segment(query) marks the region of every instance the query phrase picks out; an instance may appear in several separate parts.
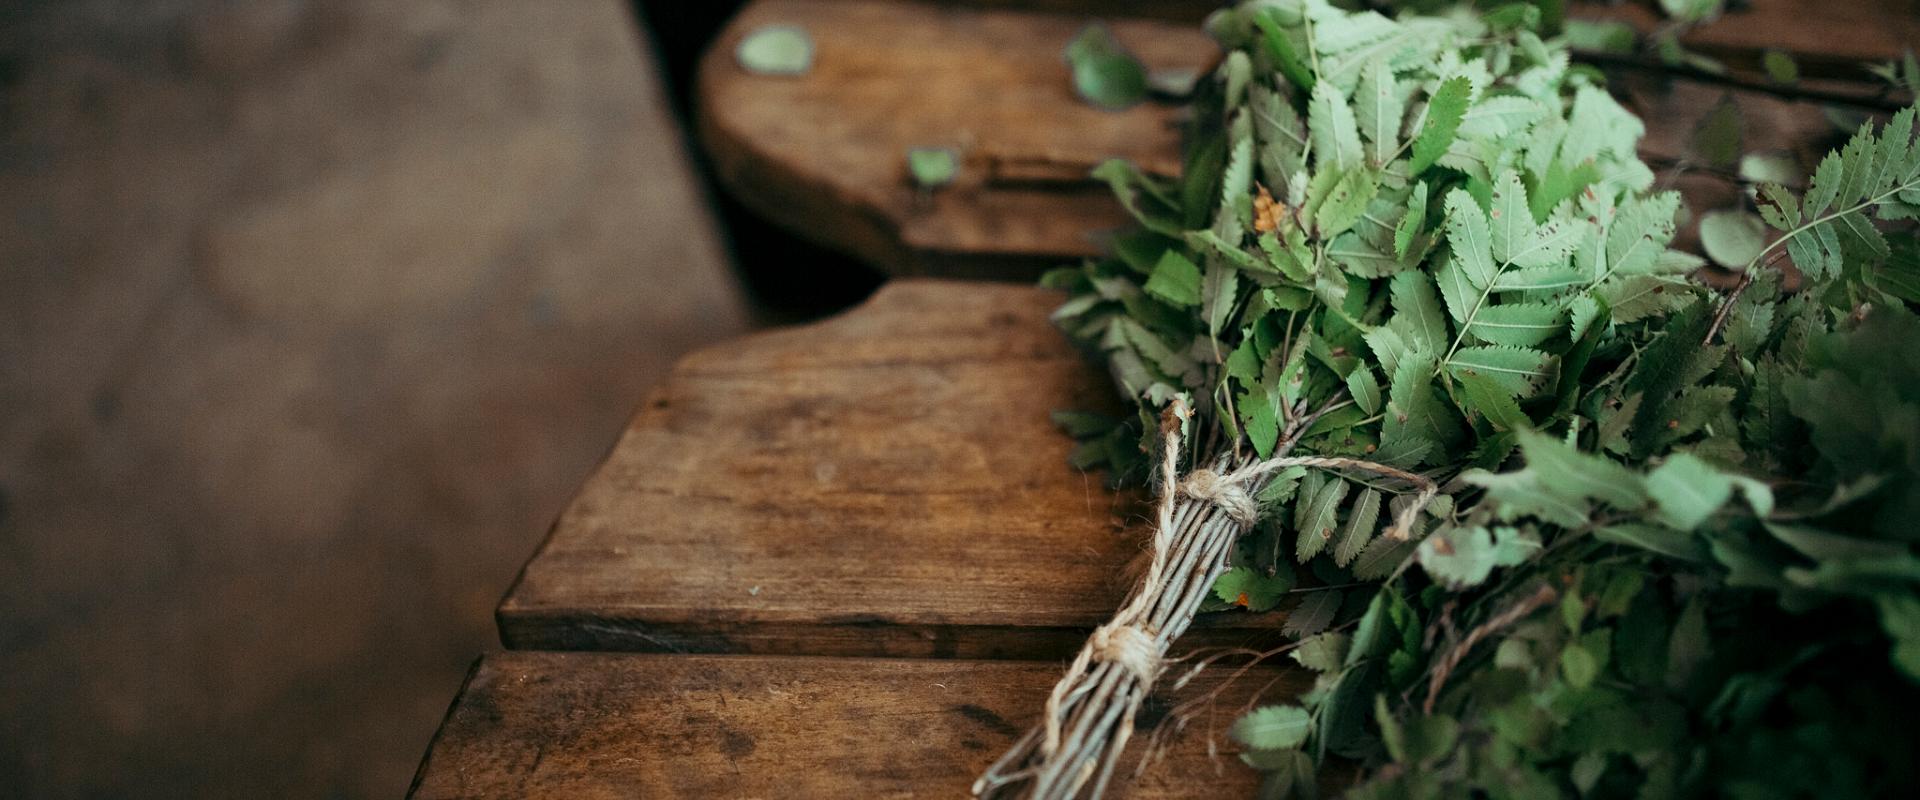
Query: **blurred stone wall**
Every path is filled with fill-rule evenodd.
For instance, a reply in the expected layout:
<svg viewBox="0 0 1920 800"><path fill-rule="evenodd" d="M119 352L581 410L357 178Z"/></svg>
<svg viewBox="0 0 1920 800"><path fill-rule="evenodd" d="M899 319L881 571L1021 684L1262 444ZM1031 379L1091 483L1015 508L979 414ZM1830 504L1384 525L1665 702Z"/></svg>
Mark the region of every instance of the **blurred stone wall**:
<svg viewBox="0 0 1920 800"><path fill-rule="evenodd" d="M629 411L679 352L742 330L746 315L633 18L617 1L119 1L0 3L0 788L4 796L399 797L470 660L495 643L490 610L578 482L612 443Z"/></svg>

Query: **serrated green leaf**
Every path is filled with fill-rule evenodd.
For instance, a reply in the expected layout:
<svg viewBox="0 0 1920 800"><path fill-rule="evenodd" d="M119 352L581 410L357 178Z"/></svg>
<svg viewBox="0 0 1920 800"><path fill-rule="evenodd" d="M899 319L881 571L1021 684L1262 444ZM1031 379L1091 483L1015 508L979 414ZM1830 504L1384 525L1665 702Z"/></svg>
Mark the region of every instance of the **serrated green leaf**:
<svg viewBox="0 0 1920 800"><path fill-rule="evenodd" d="M1521 347L1499 346L1460 347L1447 362L1448 371L1458 377L1472 375L1484 376L1510 395L1528 397L1550 377L1550 357L1545 353Z"/></svg>
<svg viewBox="0 0 1920 800"><path fill-rule="evenodd" d="M1322 551L1331 540L1337 525L1337 513L1342 502L1350 490L1350 483L1336 477L1326 480L1308 500L1300 505L1300 511L1296 518L1297 537L1295 560L1304 563Z"/></svg>
<svg viewBox="0 0 1920 800"><path fill-rule="evenodd" d="M1507 171L1493 185L1490 206L1486 213L1490 229L1491 261L1503 264L1513 263L1516 254L1528 248L1535 238L1537 230L1528 202L1526 190L1517 172Z"/></svg>
<svg viewBox="0 0 1920 800"><path fill-rule="evenodd" d="M1144 288L1146 292L1169 302L1188 307L1199 305L1201 298L1201 274L1197 265L1176 250L1168 249L1161 256Z"/></svg>
<svg viewBox="0 0 1920 800"><path fill-rule="evenodd" d="M1306 739L1312 727L1311 715L1302 707L1291 705L1273 705L1259 708L1238 719L1229 730L1229 737L1247 747L1260 750L1281 750L1299 747Z"/></svg>
<svg viewBox="0 0 1920 800"><path fill-rule="evenodd" d="M1315 228L1321 237L1330 239L1348 230L1358 221L1380 186L1378 173L1362 168L1357 168L1345 173L1315 209Z"/></svg>
<svg viewBox="0 0 1920 800"><path fill-rule="evenodd" d="M1301 602L1288 613L1286 622L1282 630L1284 634L1298 638L1302 638L1319 634L1330 626L1342 603L1343 593L1337 589L1320 588L1306 592Z"/></svg>
<svg viewBox="0 0 1920 800"><path fill-rule="evenodd" d="M1435 292L1433 280L1425 273L1416 271L1397 274L1391 280L1390 291L1395 317L1396 330L1405 331L1409 345L1430 352L1438 352L1448 341L1449 334L1445 316Z"/></svg>
<svg viewBox="0 0 1920 800"><path fill-rule="evenodd" d="M1525 346L1536 345L1565 330L1565 312L1559 305L1545 303L1511 303L1482 307L1467 327L1468 334L1491 344Z"/></svg>
<svg viewBox="0 0 1920 800"><path fill-rule="evenodd" d="M1445 203L1448 238L1454 263L1474 288L1483 290L1492 283L1497 273L1492 253L1487 215L1465 190L1457 189L1449 193Z"/></svg>
<svg viewBox="0 0 1920 800"><path fill-rule="evenodd" d="M1347 376L1346 383L1350 396L1362 412L1371 415L1379 411L1382 399L1378 383L1369 368L1356 369Z"/></svg>
<svg viewBox="0 0 1920 800"><path fill-rule="evenodd" d="M1371 540L1377 526L1381 503L1381 496L1378 490L1369 487L1362 492L1352 505L1349 517L1335 543L1334 560L1338 566L1345 567L1352 563Z"/></svg>
<svg viewBox="0 0 1920 800"><path fill-rule="evenodd" d="M1473 374L1462 374L1457 377L1468 401L1469 409L1484 417L1497 430L1505 431L1523 429L1532 423L1513 398L1501 386L1485 376Z"/></svg>
<svg viewBox="0 0 1920 800"><path fill-rule="evenodd" d="M1387 59L1374 59L1365 69L1355 96L1357 122L1369 145L1366 152L1367 161L1375 167L1384 167L1399 147L1399 133L1405 110L1406 97L1400 90Z"/></svg>
<svg viewBox="0 0 1920 800"><path fill-rule="evenodd" d="M1304 639L1291 651L1290 656L1295 662L1317 672L1328 673L1336 671L1343 665L1350 645L1350 637L1344 632L1325 632Z"/></svg>
<svg viewBox="0 0 1920 800"><path fill-rule="evenodd" d="M1379 580L1392 573L1413 554L1418 541L1413 539L1401 540L1378 535L1365 548L1352 565L1353 575L1360 580Z"/></svg>
<svg viewBox="0 0 1920 800"><path fill-rule="evenodd" d="M1323 82L1315 85L1308 106L1308 130L1319 169L1331 167L1343 172L1361 170L1364 166L1364 155L1356 119L1343 94L1332 84Z"/></svg>
<svg viewBox="0 0 1920 800"><path fill-rule="evenodd" d="M1492 286L1494 292L1523 291L1537 291L1556 292L1575 287L1584 287L1591 281L1590 277L1576 267L1561 265L1506 270L1501 273Z"/></svg>
<svg viewBox="0 0 1920 800"><path fill-rule="evenodd" d="M1413 144L1410 174L1418 175L1434 164L1451 145L1472 98L1472 84L1464 77L1455 77L1442 82L1429 99L1425 120Z"/></svg>
<svg viewBox="0 0 1920 800"><path fill-rule="evenodd" d="M1229 570L1216 579L1213 588L1214 596L1224 603L1245 608L1254 612L1265 612L1277 606L1295 584L1294 575L1291 569L1281 570L1270 576L1242 564Z"/></svg>

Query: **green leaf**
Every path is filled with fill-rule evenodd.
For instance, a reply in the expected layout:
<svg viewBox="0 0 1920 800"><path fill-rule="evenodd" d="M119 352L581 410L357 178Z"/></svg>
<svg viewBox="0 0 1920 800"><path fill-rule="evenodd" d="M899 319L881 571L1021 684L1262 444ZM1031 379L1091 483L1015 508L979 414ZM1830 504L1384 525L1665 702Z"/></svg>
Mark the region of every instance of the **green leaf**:
<svg viewBox="0 0 1920 800"><path fill-rule="evenodd" d="M1213 593L1221 602L1246 608L1254 612L1263 612L1273 609L1295 585L1292 569L1281 570L1270 576L1242 564L1220 575L1213 585Z"/></svg>
<svg viewBox="0 0 1920 800"><path fill-rule="evenodd" d="M1433 280L1426 273L1415 271L1396 274L1391 280L1390 293L1395 313L1396 331L1405 333L1409 345L1436 354L1449 340L1448 326L1435 293Z"/></svg>
<svg viewBox="0 0 1920 800"><path fill-rule="evenodd" d="M1312 727L1311 715L1302 707L1291 705L1271 705L1256 709L1237 720L1229 730L1229 737L1247 747L1260 750L1279 750L1299 747L1305 740Z"/></svg>
<svg viewBox="0 0 1920 800"><path fill-rule="evenodd" d="M1577 689L1585 689L1592 685L1598 676L1601 668L1600 662L1592 652L1579 644L1569 644L1561 653L1560 660L1561 671L1569 685Z"/></svg>
<svg viewBox="0 0 1920 800"><path fill-rule="evenodd" d="M1483 289L1492 283L1497 273L1491 250L1491 235L1486 214L1464 189L1455 189L1446 197L1447 230L1454 263L1475 289Z"/></svg>
<svg viewBox="0 0 1920 800"><path fill-rule="evenodd" d="M1733 481L1693 455L1684 452L1674 454L1648 476L1646 483L1648 494L1655 502L1658 515L1662 522L1680 530L1693 530L1724 505L1732 495Z"/></svg>
<svg viewBox="0 0 1920 800"><path fill-rule="evenodd" d="M1318 672L1327 673L1337 671L1344 663L1350 644L1350 638L1347 634L1339 632L1327 632L1312 636L1301 641L1290 653L1290 657L1301 665Z"/></svg>
<svg viewBox="0 0 1920 800"><path fill-rule="evenodd" d="M1458 376L1469 403L1470 409L1485 417L1494 428L1501 431L1524 429L1532 422L1519 407L1511 395L1491 379L1481 375L1463 374Z"/></svg>
<svg viewBox="0 0 1920 800"><path fill-rule="evenodd" d="M1574 49L1622 55L1631 54L1636 46L1636 34L1631 26L1617 20L1599 20L1569 19L1566 23L1564 32L1570 46Z"/></svg>
<svg viewBox="0 0 1920 800"><path fill-rule="evenodd" d="M1279 425L1277 409L1265 389L1259 389L1242 395L1237 404L1243 429L1259 457L1263 459L1270 457L1279 435Z"/></svg>
<svg viewBox="0 0 1920 800"><path fill-rule="evenodd" d="M1361 368L1349 373L1346 382L1350 395L1360 410L1369 415L1377 413L1381 404L1381 392L1377 381L1369 369Z"/></svg>
<svg viewBox="0 0 1920 800"><path fill-rule="evenodd" d="M1565 442L1539 433L1525 432L1518 437L1529 470L1535 472L1542 483L1572 496L1597 499L1621 510L1634 510L1644 506L1648 498L1645 483L1639 475L1610 459L1581 452Z"/></svg>
<svg viewBox="0 0 1920 800"><path fill-rule="evenodd" d="M753 74L779 76L797 76L806 74L810 69L813 56L813 43L805 28L792 25L768 25L757 28L742 38L735 51L736 59L743 69Z"/></svg>
<svg viewBox="0 0 1920 800"><path fill-rule="evenodd" d="M1767 183L1782 185L1796 183L1805 176L1792 155L1775 153L1750 153L1742 156L1739 163L1738 175L1744 180L1758 184Z"/></svg>
<svg viewBox="0 0 1920 800"><path fill-rule="evenodd" d="M1428 537L1417 548L1417 558L1427 573L1440 583L1456 590L1477 586L1485 581L1495 567L1516 565L1524 562L1540 549L1539 540L1511 527L1489 528L1475 526L1451 528Z"/></svg>
<svg viewBox="0 0 1920 800"><path fill-rule="evenodd" d="M1596 529L1594 536L1600 541L1639 548L1670 557L1693 562L1705 562L1709 556L1706 547L1691 533L1680 532L1659 526L1628 523Z"/></svg>
<svg viewBox="0 0 1920 800"><path fill-rule="evenodd" d="M1519 291L1541 291L1556 292L1573 287L1587 286L1591 281L1590 277L1577 268L1565 265L1505 270L1495 281L1492 288L1496 292Z"/></svg>
<svg viewBox="0 0 1920 800"><path fill-rule="evenodd" d="M1472 98L1472 84L1464 77L1454 77L1445 81L1435 90L1428 103L1425 121L1413 144L1410 174L1417 175L1425 171L1451 146L1460 123L1466 112Z"/></svg>
<svg viewBox="0 0 1920 800"><path fill-rule="evenodd" d="M1333 620L1342 603L1342 591L1327 588L1309 590L1298 605L1288 613L1286 622L1282 630L1285 634L1299 638L1316 635L1326 630Z"/></svg>
<svg viewBox="0 0 1920 800"><path fill-rule="evenodd" d="M1714 262L1729 269L1742 270L1766 247L1767 239L1763 222L1758 216L1744 211L1723 209L1707 212L1700 220L1699 233L1703 249Z"/></svg>
<svg viewBox="0 0 1920 800"><path fill-rule="evenodd" d="M1512 303L1481 308L1467 327L1468 334L1491 344L1523 346L1536 345L1565 330L1565 312L1558 305L1543 303Z"/></svg>
<svg viewBox="0 0 1920 800"><path fill-rule="evenodd" d="M1353 563L1352 570L1356 579L1371 581L1383 579L1393 572L1413 554L1418 542L1412 539L1402 540L1380 535L1372 540Z"/></svg>
<svg viewBox="0 0 1920 800"><path fill-rule="evenodd" d="M1305 59L1300 56L1277 23L1274 15L1279 9L1271 9L1255 13L1253 20L1262 33L1262 42L1268 54L1287 81L1299 89L1303 96L1310 96L1316 87L1316 80Z"/></svg>
<svg viewBox="0 0 1920 800"><path fill-rule="evenodd" d="M1530 395L1550 377L1549 356L1541 352L1521 347L1501 346L1461 347L1447 362L1448 369L1457 378L1468 375L1479 375L1487 377L1508 394L1525 397Z"/></svg>
<svg viewBox="0 0 1920 800"><path fill-rule="evenodd" d="M937 188L951 183L957 174L959 161L958 153L950 148L912 148L907 151L907 160L909 173L915 185L925 189Z"/></svg>
<svg viewBox="0 0 1920 800"><path fill-rule="evenodd" d="M1366 488L1353 504L1348 519L1335 543L1334 560L1338 566L1346 567L1358 557L1374 535L1378 521L1382 497L1377 489Z"/></svg>
<svg viewBox="0 0 1920 800"><path fill-rule="evenodd" d="M1406 95L1402 93L1387 60L1383 58L1370 62L1366 68L1355 96L1358 126L1370 144L1366 152L1367 161L1375 167L1384 167L1399 147L1399 132L1405 111Z"/></svg>
<svg viewBox="0 0 1920 800"><path fill-rule="evenodd" d="M1323 170L1332 167L1343 172L1361 169L1364 165L1363 149L1355 117L1340 90L1328 83L1322 82L1314 87L1308 107L1308 128L1318 168Z"/></svg>
<svg viewBox="0 0 1920 800"><path fill-rule="evenodd" d="M1064 56L1071 70L1074 87L1079 96L1089 104L1107 110L1121 110L1137 104L1146 98L1148 81L1145 67L1117 41L1104 25L1096 22L1086 26L1067 46Z"/></svg>
<svg viewBox="0 0 1920 800"><path fill-rule="evenodd" d="M1739 107L1730 94L1714 107L1695 129L1692 141L1692 148L1695 154L1708 165L1723 169L1732 167L1737 161L1741 153L1742 131L1743 123Z"/></svg>
<svg viewBox="0 0 1920 800"><path fill-rule="evenodd" d="M1513 263L1516 254L1529 248L1535 240L1537 229L1528 202L1525 188L1516 172L1508 171L1493 186L1491 205L1486 213L1490 223L1491 259L1502 264Z"/></svg>
<svg viewBox="0 0 1920 800"><path fill-rule="evenodd" d="M1300 505L1296 520L1298 535L1295 560L1304 563L1323 550L1334 534L1337 521L1336 514L1351 486L1344 480L1336 477L1325 481L1307 502Z"/></svg>
<svg viewBox="0 0 1920 800"><path fill-rule="evenodd" d="M1379 175L1365 168L1356 168L1342 175L1331 191L1316 208L1315 228L1322 238L1331 238L1351 228L1360 218L1380 186Z"/></svg>

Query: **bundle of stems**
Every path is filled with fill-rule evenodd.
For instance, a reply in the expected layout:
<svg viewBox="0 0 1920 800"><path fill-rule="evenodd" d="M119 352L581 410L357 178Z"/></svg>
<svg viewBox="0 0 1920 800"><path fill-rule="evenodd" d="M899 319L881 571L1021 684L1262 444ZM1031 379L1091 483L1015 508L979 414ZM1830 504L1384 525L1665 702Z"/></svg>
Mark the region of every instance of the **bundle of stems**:
<svg viewBox="0 0 1920 800"><path fill-rule="evenodd" d="M1022 797L1051 800L1102 796L1131 738L1137 714L1161 672L1172 643L1185 633L1228 563L1236 542L1260 519L1260 507L1254 498L1273 472L1292 466L1365 471L1398 479L1420 488L1415 502L1404 507L1390 535L1406 536L1413 519L1438 488L1423 476L1356 459L1288 455L1301 435L1322 415L1346 402L1338 397L1315 412L1294 408L1271 458L1255 462L1239 451L1195 459L1212 465L1179 475L1183 431L1193 413L1179 397L1162 412L1158 512L1146 573L1113 618L1093 632L1049 697L1043 718L975 781L973 793L983 798Z"/></svg>

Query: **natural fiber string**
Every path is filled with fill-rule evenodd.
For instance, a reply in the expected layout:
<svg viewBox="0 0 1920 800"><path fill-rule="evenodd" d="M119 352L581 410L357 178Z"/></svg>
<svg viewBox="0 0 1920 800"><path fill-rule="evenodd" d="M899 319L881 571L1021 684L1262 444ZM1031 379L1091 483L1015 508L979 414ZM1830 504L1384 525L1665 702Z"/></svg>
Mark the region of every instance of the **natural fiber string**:
<svg viewBox="0 0 1920 800"><path fill-rule="evenodd" d="M1033 779L1035 797L1074 797L1097 774L1094 795L1104 789L1115 762L1131 736L1138 707L1162 669L1166 650L1191 620L1191 611L1222 566L1225 549L1259 518L1259 504L1253 495L1261 480L1273 472L1295 466L1365 472L1406 482L1419 490L1413 502L1402 509L1388 535L1403 540L1409 537L1418 515L1437 493L1438 485L1426 477L1386 465L1351 458L1316 456L1282 457L1258 462L1224 474L1204 467L1194 469L1181 481L1178 472L1183 427L1193 414L1184 399L1176 398L1161 416L1163 451L1158 484L1161 488L1146 574L1108 624L1096 629L1047 698L1042 729L1032 731L973 784L975 795L990 793L1021 779ZM1121 707L1099 713L1103 721L1089 729L1090 715L1075 710L1072 736L1063 729L1070 715L1062 709L1084 701L1116 704ZM1169 581L1176 544L1181 544L1180 590L1170 590ZM1207 507L1216 509L1229 529L1192 515ZM1099 728L1117 722L1111 741L1101 745ZM1175 542L1176 534L1188 529L1204 542ZM1002 769L1023 765L1032 754L1040 760L1007 774ZM1181 497L1199 501L1200 505L1177 509ZM1114 684L1120 674L1132 679L1131 685ZM1166 630L1152 624L1156 617L1169 624ZM1070 777L1062 770L1074 766Z"/></svg>

